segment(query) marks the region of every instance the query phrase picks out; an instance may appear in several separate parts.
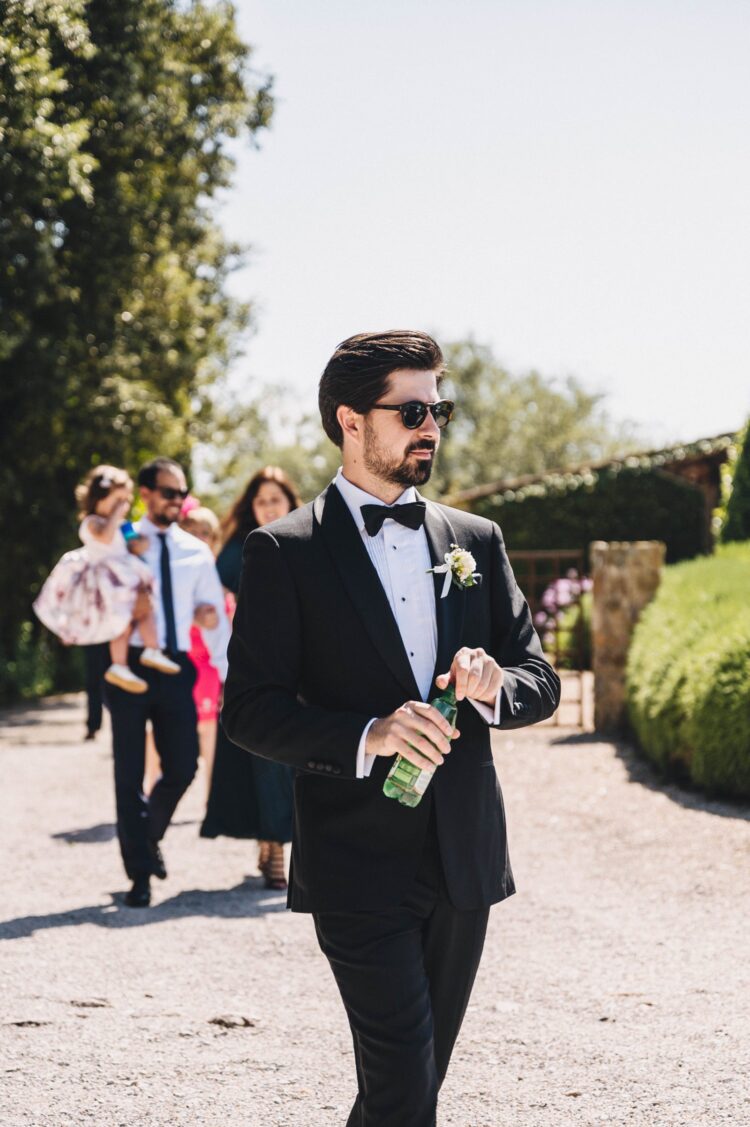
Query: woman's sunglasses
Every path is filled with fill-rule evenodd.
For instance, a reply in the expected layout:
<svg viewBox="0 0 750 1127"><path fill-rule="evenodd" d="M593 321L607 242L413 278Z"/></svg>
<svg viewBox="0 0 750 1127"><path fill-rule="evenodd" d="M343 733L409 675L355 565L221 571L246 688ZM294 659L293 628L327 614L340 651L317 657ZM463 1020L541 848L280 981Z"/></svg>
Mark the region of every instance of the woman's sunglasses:
<svg viewBox="0 0 750 1127"><path fill-rule="evenodd" d="M404 426L408 429L416 429L423 424L429 411L439 428L444 428L451 420L455 406L454 402L447 400L442 400L429 404L418 401L411 401L397 405L376 404L370 409L381 409L399 412Z"/></svg>
<svg viewBox="0 0 750 1127"><path fill-rule="evenodd" d="M170 501L178 499L184 500L189 495L189 489L178 489L170 487L158 486L157 490L164 500Z"/></svg>

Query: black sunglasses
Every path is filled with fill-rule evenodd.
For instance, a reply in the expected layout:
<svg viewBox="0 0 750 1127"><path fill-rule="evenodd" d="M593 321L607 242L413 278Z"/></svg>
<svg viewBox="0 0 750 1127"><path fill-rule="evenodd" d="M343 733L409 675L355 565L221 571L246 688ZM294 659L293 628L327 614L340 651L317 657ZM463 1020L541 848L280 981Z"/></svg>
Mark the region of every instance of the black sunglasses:
<svg viewBox="0 0 750 1127"><path fill-rule="evenodd" d="M423 424L429 411L439 428L444 428L451 420L455 406L454 402L447 400L442 400L429 404L418 401L411 401L397 405L376 404L370 409L381 409L399 412L404 426L409 429L416 429Z"/></svg>
<svg viewBox="0 0 750 1127"><path fill-rule="evenodd" d="M189 495L189 489L178 489L171 487L158 486L157 490L163 498L168 501L179 498L184 500Z"/></svg>

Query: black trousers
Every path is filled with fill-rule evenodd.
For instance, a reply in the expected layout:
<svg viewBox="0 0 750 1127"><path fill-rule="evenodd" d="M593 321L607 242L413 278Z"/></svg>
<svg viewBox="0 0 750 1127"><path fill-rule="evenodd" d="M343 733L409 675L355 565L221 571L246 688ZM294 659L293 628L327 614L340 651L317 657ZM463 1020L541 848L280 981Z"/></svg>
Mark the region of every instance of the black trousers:
<svg viewBox="0 0 750 1127"><path fill-rule="evenodd" d="M102 725L103 687L103 675L110 663L109 645L104 643L88 645L83 647L85 668L85 686L87 697L87 731L92 734L98 732Z"/></svg>
<svg viewBox="0 0 750 1127"><path fill-rule="evenodd" d="M410 894L401 906L380 912L320 913L314 916L319 943L332 968L352 1029L358 1084L358 1093L346 1127L435 1127L438 1094L464 1016L482 952L489 913L488 908L460 912L448 901L434 828L428 834L424 857Z"/></svg>
<svg viewBox="0 0 750 1127"><path fill-rule="evenodd" d="M175 655L182 671L175 675L163 674L139 664L140 648L130 647L129 664L132 670L149 683L148 693L134 695L105 682L112 726L118 839L126 872L131 879L153 872L148 840L159 841L163 836L179 801L195 775L199 752L196 711L192 691L196 676L195 667L185 652ZM143 794L146 724L151 719L155 742L160 757L163 773L148 799Z"/></svg>

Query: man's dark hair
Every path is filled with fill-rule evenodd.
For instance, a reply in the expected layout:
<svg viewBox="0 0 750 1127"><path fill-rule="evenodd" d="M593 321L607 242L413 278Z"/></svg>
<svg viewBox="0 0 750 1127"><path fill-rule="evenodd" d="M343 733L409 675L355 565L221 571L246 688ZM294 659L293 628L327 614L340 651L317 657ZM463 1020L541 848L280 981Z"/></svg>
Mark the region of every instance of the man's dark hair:
<svg viewBox="0 0 750 1127"><path fill-rule="evenodd" d="M149 489L154 489L156 486L159 471L184 473L183 467L173 459L166 457L158 457L143 465L139 471L137 481L139 486Z"/></svg>
<svg viewBox="0 0 750 1127"><path fill-rule="evenodd" d="M386 332L357 334L339 344L321 376L319 387L319 408L324 429L327 435L336 446L343 447L343 434L335 413L340 405L346 405L361 414L366 413L384 395L389 375L399 369L436 371L439 385L444 369L444 358L439 346L428 334L417 331L394 330Z"/></svg>

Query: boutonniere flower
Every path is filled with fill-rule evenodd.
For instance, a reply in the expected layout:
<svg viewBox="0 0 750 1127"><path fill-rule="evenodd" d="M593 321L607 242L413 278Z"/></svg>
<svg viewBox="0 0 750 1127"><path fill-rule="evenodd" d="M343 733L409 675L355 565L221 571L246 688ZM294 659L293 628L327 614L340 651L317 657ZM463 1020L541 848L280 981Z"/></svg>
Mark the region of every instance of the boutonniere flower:
<svg viewBox="0 0 750 1127"><path fill-rule="evenodd" d="M448 594L451 584L455 584L459 589L464 589L478 585L481 581L481 574L475 571L476 562L471 553L452 543L450 552L444 554L444 563L428 570L428 573L445 574L445 578L440 598L445 598Z"/></svg>

